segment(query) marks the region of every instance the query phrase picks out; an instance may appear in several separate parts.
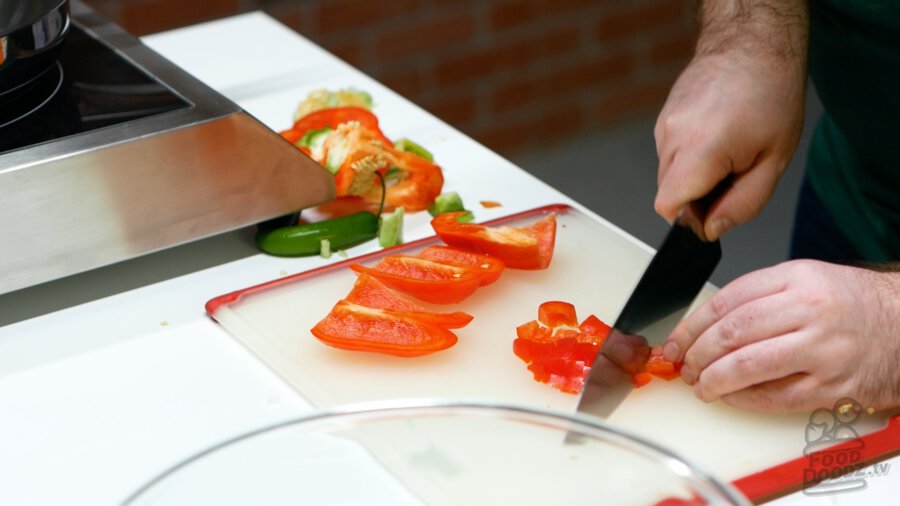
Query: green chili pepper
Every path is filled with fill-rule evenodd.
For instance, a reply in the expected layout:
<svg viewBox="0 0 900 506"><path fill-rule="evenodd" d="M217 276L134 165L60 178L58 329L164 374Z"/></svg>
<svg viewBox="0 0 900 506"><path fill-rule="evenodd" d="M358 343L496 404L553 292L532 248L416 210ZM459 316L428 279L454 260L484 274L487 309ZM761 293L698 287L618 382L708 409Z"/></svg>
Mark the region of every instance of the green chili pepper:
<svg viewBox="0 0 900 506"><path fill-rule="evenodd" d="M260 230L256 237L256 245L266 253L279 256L294 256L315 255L321 252L323 240L327 240L331 250L343 249L375 238L378 231L379 219L374 213L367 211L363 211L315 223L306 224L284 227L268 231Z"/></svg>
<svg viewBox="0 0 900 506"><path fill-rule="evenodd" d="M319 222L271 229L259 228L255 238L257 246L264 252L278 256L304 256L321 254L323 250L323 241L327 241L329 251L341 250L374 239L379 232L379 218L384 206L385 182L380 173L375 173L380 177L382 188L382 196L378 214L367 211L363 211Z"/></svg>

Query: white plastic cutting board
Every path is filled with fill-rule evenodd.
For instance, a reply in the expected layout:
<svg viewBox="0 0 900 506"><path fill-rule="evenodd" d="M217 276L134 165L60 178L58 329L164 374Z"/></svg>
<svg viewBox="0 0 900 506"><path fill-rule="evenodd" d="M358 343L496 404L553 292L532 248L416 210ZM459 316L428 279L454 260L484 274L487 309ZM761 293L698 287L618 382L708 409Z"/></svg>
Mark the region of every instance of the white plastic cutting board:
<svg viewBox="0 0 900 506"><path fill-rule="evenodd" d="M575 412L576 398L533 380L524 363L511 352L516 326L536 318L539 304L552 299L574 303L581 319L593 313L605 322L613 321L651 258L649 252L624 234L569 207L558 214L557 242L551 267L542 271L506 270L498 282L481 289L459 305L433 306L440 311L462 310L475 316L471 324L456 332L460 341L451 349L423 357L405 358L335 349L318 342L309 331L352 287L356 275L343 263L312 274L303 274L259 287L222 297L211 312L217 320L315 405L321 407L388 399L421 398L483 399ZM691 388L679 380L668 382L656 378L648 385L633 392L608 421L651 439L675 451L726 480L730 481L803 456L808 414L780 415L756 414L738 410L719 402L707 405L693 396ZM886 416L877 414L863 418L856 428L861 436L885 426ZM509 225L521 226L538 220L540 213L510 220ZM414 253L425 244L414 244L388 253ZM364 259L367 266L377 262L377 256ZM698 299L707 298L712 292L708 287Z"/></svg>

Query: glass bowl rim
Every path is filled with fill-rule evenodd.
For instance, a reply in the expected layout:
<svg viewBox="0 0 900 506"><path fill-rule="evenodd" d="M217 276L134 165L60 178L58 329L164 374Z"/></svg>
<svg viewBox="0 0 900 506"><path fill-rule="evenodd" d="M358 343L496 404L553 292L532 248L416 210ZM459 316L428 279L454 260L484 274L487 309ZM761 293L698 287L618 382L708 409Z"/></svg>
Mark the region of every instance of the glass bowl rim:
<svg viewBox="0 0 900 506"><path fill-rule="evenodd" d="M121 502L122 506L129 506L177 472L206 457L231 446L264 434L315 422L361 418L366 420L377 419L379 415L387 417L405 414L441 414L447 410L486 414L502 412L508 415L516 415L568 424L571 429L579 430L598 439L605 437L640 453L651 453L666 460L665 465L674 473L686 478L690 477L708 485L712 490L738 506L748 506L752 504L731 485L719 479L690 460L647 438L611 424L601 418L582 413L570 413L521 404L469 399L455 400L432 398L386 400L354 403L319 409L309 413L259 427L220 441L172 465L136 490ZM678 471L679 467L683 468L687 473Z"/></svg>

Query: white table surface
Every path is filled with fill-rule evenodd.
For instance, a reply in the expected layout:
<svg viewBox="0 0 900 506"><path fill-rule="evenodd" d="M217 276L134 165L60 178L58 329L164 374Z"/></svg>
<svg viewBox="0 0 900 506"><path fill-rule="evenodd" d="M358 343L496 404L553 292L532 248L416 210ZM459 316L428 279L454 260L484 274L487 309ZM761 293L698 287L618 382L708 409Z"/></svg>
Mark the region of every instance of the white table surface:
<svg viewBox="0 0 900 506"><path fill-rule="evenodd" d="M224 439L313 411L311 406L204 313L203 303L217 295L338 260L317 258L283 259L257 254L0 328L0 505L114 505L173 464ZM480 221L552 203L568 203L588 212L578 204L263 14L253 13L146 37L144 42L236 102L276 131L290 126L293 106L312 89L354 86L372 93L383 129L390 137L410 137L431 149L445 170L445 190L458 190ZM900 472L868 480L868 489L859 493L813 498L798 493L770 504L891 504L900 485ZM407 240L431 235L424 212L408 218L405 233ZM481 200L500 200L504 207L487 210L476 205ZM350 251L354 256L376 248L365 244ZM63 283L58 290L78 290ZM25 300L18 303L41 304L41 300Z"/></svg>

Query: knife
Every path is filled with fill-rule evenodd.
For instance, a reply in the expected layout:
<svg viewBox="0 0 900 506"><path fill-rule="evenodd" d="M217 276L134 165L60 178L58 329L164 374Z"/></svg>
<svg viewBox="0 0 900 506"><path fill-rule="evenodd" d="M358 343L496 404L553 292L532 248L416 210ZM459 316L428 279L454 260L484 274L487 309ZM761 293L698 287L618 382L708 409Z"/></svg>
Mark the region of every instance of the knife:
<svg viewBox="0 0 900 506"><path fill-rule="evenodd" d="M596 356L579 398L576 411L604 418L609 417L634 387L632 375L643 370L648 360L651 346L661 345L681 319L712 273L719 261L722 253L719 241L709 241L704 236L702 223L708 209L732 183L732 176L723 180L705 197L686 206L682 210L628 299Z"/></svg>

